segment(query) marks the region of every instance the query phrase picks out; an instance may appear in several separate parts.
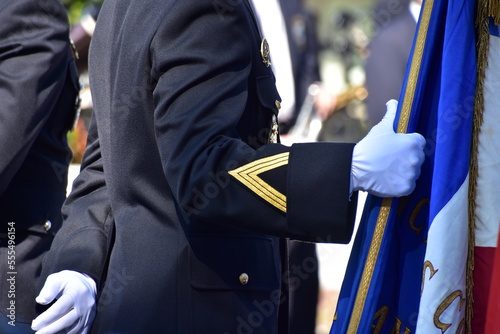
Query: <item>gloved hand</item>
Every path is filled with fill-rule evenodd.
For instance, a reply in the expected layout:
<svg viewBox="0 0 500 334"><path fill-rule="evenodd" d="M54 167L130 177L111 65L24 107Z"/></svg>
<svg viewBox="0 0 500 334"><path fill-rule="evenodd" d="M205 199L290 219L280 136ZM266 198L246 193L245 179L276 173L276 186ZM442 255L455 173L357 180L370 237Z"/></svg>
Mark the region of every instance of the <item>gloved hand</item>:
<svg viewBox="0 0 500 334"><path fill-rule="evenodd" d="M420 169L425 157L423 150L426 142L423 136L417 133L407 134L396 134L393 129L393 123L395 118L398 101L390 100L387 104L387 112L383 119L371 129L369 133L354 147L351 171L351 184L353 190L363 190L380 197L398 197L408 195L414 190L416 181L420 174Z"/></svg>
<svg viewBox="0 0 500 334"><path fill-rule="evenodd" d="M36 331L36 334L42 334L57 333L62 330L66 330L65 333L80 333L85 334L89 332L92 323L95 315L96 284L92 278L75 271L66 270L49 275L39 295L36 299L37 303L44 305L51 303L54 299L58 299L50 308L33 320L32 325L32 329Z"/></svg>

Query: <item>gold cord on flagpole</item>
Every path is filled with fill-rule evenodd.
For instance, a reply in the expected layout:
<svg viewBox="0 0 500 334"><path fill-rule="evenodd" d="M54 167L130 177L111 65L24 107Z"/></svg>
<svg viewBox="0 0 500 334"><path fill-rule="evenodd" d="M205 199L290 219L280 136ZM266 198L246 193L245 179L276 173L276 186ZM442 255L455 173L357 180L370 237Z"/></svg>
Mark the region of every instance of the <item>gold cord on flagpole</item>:
<svg viewBox="0 0 500 334"><path fill-rule="evenodd" d="M432 10L434 1L427 0L425 3L421 11L420 24L415 44L406 86L397 130L398 133L406 133L408 125L418 80L419 72L428 30Z"/></svg>
<svg viewBox="0 0 500 334"><path fill-rule="evenodd" d="M349 334L357 334L368 292L375 268L383 238L391 207L392 202L392 198L384 198L381 205L369 251L356 297L347 332Z"/></svg>

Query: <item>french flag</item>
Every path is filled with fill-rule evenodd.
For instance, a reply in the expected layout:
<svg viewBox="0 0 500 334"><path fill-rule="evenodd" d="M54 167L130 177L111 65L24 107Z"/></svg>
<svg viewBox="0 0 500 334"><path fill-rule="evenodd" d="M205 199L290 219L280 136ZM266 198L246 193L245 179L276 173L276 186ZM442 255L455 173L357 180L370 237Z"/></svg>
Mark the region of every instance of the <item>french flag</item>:
<svg viewBox="0 0 500 334"><path fill-rule="evenodd" d="M398 132L420 132L426 139L426 158L415 191L409 196L397 199L384 199L368 196L340 294L331 334L382 333L415 333L420 334L465 333L470 326L472 299L472 277L471 258L474 248L472 236L474 229L469 213L470 176L478 172L470 170L474 120L476 107L476 0L424 0L399 102L396 128Z"/></svg>

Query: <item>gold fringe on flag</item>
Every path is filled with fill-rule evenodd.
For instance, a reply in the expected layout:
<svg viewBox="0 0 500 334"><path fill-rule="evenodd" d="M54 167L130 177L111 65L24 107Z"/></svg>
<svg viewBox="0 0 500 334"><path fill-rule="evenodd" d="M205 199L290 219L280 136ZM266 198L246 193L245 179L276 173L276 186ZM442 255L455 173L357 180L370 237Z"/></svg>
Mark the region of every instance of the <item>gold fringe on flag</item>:
<svg viewBox="0 0 500 334"><path fill-rule="evenodd" d="M496 0L489 0L488 3L488 15L494 19L495 26L496 25L500 25L500 1Z"/></svg>
<svg viewBox="0 0 500 334"><path fill-rule="evenodd" d="M477 42L477 57L476 88L473 121L471 150L469 172L469 198L468 202L469 238L467 268L466 280L467 284L467 304L466 313L467 333L470 334L473 315L473 305L474 301L473 290L474 250L475 244L475 218L477 181L478 171L478 151L479 133L483 122L484 102L484 98L483 94L484 90L485 70L488 65L489 40L490 36L488 26L489 18L492 17L496 25L500 25L500 0L478 0L477 8L476 25L478 39Z"/></svg>

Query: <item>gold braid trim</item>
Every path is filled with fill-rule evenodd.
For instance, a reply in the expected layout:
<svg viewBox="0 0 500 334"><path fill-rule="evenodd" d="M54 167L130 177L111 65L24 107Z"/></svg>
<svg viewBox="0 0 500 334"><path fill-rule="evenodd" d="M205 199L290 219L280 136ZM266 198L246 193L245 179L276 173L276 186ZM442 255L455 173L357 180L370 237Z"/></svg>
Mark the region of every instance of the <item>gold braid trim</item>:
<svg viewBox="0 0 500 334"><path fill-rule="evenodd" d="M475 220L477 181L478 173L478 156L479 133L483 123L484 101L484 93L485 70L488 64L489 39L490 37L488 25L490 15L495 18L495 24L499 24L500 16L500 0L479 0L477 9L476 26L478 34L477 49L477 59L476 84L475 101L473 119L469 173L468 214L469 227L468 250L466 281L467 306L466 307L466 333L472 333L471 326L473 315L473 305L474 301L473 290L474 251L475 243Z"/></svg>
<svg viewBox="0 0 500 334"><path fill-rule="evenodd" d="M488 15L492 17L494 20L495 25L500 25L500 1L498 0L489 0L487 5Z"/></svg>

